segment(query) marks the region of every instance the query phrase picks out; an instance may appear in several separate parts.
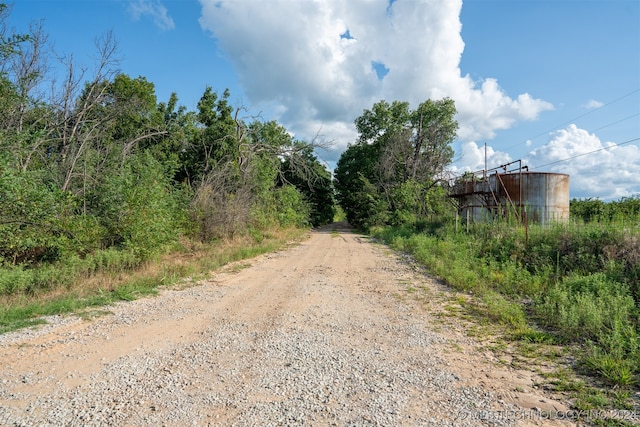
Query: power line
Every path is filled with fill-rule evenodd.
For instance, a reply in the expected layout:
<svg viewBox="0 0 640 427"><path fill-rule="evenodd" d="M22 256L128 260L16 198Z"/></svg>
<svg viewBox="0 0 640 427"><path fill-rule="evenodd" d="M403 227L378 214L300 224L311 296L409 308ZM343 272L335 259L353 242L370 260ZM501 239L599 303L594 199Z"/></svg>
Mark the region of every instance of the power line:
<svg viewBox="0 0 640 427"><path fill-rule="evenodd" d="M585 153L583 153L567 158L534 167L529 167L529 170L542 168L548 166L564 162L595 153L624 145L640 140L640 137L639 137L621 143L615 144Z"/></svg>
<svg viewBox="0 0 640 427"><path fill-rule="evenodd" d="M640 92L640 87L626 94L604 104L585 113L561 123L526 140L525 141L506 148L506 151L510 150L521 145L526 144L527 141L532 140L540 136L546 135L550 132L557 130L563 126L570 123L574 122L579 119L594 113L606 107L630 96L636 93ZM622 121L635 116L639 114L620 120ZM603 127L606 127L613 124L613 123L610 124Z"/></svg>
<svg viewBox="0 0 640 427"><path fill-rule="evenodd" d="M619 120L615 121L595 129L590 132L595 132L597 131L608 127L619 123L640 115L640 113L636 113Z"/></svg>
<svg viewBox="0 0 640 427"><path fill-rule="evenodd" d="M566 124L573 122L578 119L584 117L634 94L640 92L640 88L639 88L615 99L592 110L558 125L555 127L540 133L527 140L531 140L555 130ZM529 170L536 169L560 163L578 158L583 156L621 146L640 140L640 138L635 138L621 143L615 144L592 151L542 165L533 167L529 167ZM591 131L594 132L638 116L640 115L640 113L636 113L626 117L607 124ZM525 143L519 143L507 148L505 152L513 148Z"/></svg>

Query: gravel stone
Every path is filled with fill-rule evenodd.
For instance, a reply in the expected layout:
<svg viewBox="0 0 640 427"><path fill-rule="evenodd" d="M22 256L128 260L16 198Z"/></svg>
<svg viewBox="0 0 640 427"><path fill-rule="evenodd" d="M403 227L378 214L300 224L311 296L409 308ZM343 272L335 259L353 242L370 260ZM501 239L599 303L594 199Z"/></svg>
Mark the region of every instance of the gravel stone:
<svg viewBox="0 0 640 427"><path fill-rule="evenodd" d="M0 351L12 368L0 368L0 425L7 426L463 426L517 426L517 420L483 416L481 410L502 411L521 410L486 388L468 384L451 369L442 348L449 340L434 330L429 317L398 297L409 284L424 285L426 278L360 236L341 231L339 239L328 233L314 235L309 243L255 260L252 266L239 272L219 273L199 285L180 290L169 288L156 297L104 307L110 314L87 321L75 316L48 316L46 325L0 335Z"/></svg>

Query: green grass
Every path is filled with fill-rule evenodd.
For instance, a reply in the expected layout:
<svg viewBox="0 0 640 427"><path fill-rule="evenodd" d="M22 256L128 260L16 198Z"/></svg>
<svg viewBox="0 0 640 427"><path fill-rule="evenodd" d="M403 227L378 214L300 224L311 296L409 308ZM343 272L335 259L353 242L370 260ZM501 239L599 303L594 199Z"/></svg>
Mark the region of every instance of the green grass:
<svg viewBox="0 0 640 427"><path fill-rule="evenodd" d="M111 253L99 256L101 267L88 272L85 263L79 263L81 269L75 270L77 274L68 276L67 280L55 285L37 288L32 292L21 292L17 290L9 295L5 294L0 301L0 334L45 323L44 316L77 314L86 318L90 318L106 313L104 309L98 308L120 301L131 301L142 297L156 295L160 287L173 285L188 286L207 276L210 272L230 263L250 258L282 248L291 242L301 239L307 230L291 228L266 233L263 239L246 239L180 248L172 253L157 257L135 268L120 261L118 256ZM59 269L66 271L70 268L68 264L60 264ZM46 266L48 274L53 270L50 266ZM71 260L71 264L78 265L78 260ZM244 268L245 264L239 264L236 269Z"/></svg>
<svg viewBox="0 0 640 427"><path fill-rule="evenodd" d="M441 278L453 288L472 297L471 301L460 304L483 323L502 325L510 339L536 346L564 346L577 357L581 372L589 375L606 389L616 389L623 396L632 396L628 390L637 390L640 380L639 281L640 236L597 224L577 227L569 224L549 226L530 226L527 235L521 226L500 224L479 224L467 232L440 228L436 235L412 229L408 226L372 229L372 234L397 250L410 253L433 274ZM589 404L595 407L620 406L620 399L609 398L602 400L597 388L587 388L588 392L574 394L579 406ZM536 351L528 347L527 351L533 355Z"/></svg>

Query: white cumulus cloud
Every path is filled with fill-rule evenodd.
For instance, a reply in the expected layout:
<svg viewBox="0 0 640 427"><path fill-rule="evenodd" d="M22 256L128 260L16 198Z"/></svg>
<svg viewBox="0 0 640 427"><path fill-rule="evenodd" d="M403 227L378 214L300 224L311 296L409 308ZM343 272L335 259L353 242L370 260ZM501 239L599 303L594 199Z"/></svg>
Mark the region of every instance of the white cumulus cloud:
<svg viewBox="0 0 640 427"><path fill-rule="evenodd" d="M471 172L485 170L485 159L487 169L493 169L509 163L513 160L508 153L495 150L495 148L489 145L483 145L479 146L475 141L469 141L462 143L461 148L460 159L457 166L453 166L451 170L456 175L460 175L465 172Z"/></svg>
<svg viewBox="0 0 640 427"><path fill-rule="evenodd" d="M308 138L319 133L327 139L337 141L336 154L356 138L353 120L380 99L407 101L414 107L427 99L451 98L455 100L460 124L459 136L464 142L494 137L496 130L508 128L519 121L536 119L540 112L554 108L551 104L525 93L513 97L506 94L493 77L475 81L468 75L462 75L459 67L464 48L461 32L460 14L463 0L418 0L404 1L374 0L316 0L312 1L276 0L260 3L253 0L200 0L202 11L199 25L212 34L226 57L233 63L248 100L255 106L270 105L280 112L279 121L299 137ZM389 72L380 79L372 64L382 66Z"/></svg>
<svg viewBox="0 0 640 427"><path fill-rule="evenodd" d="M587 103L583 105L584 108L589 109L596 109L601 107L605 105L603 104L605 103L592 99L587 102Z"/></svg>
<svg viewBox="0 0 640 427"><path fill-rule="evenodd" d="M160 0L134 0L129 3L128 10L134 20L138 20L145 16L150 16L153 20L155 25L163 31L175 29L175 25L173 20L169 14L167 9Z"/></svg>
<svg viewBox="0 0 640 427"><path fill-rule="evenodd" d="M618 146L611 142L603 142L594 134L571 124L567 128L551 133L549 143L532 151L526 157L525 162L536 170L570 174L571 197L583 198L588 197L599 198L605 200L613 200L640 194L640 161L640 149L635 145Z"/></svg>

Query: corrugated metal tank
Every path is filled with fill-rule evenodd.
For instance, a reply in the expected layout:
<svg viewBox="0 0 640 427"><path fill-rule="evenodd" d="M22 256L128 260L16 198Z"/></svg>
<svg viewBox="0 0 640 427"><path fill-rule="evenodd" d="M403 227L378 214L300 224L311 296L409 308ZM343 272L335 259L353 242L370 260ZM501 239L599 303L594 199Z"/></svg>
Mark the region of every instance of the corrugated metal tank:
<svg viewBox="0 0 640 427"><path fill-rule="evenodd" d="M462 181L455 184L454 195L459 201L459 214L463 221L482 222L493 221L497 207L492 207L495 203L493 194L496 194L494 180L490 178L485 181Z"/></svg>
<svg viewBox="0 0 640 427"><path fill-rule="evenodd" d="M544 224L554 221L565 221L569 219L569 175L556 173L534 172L525 171L516 173L499 174L492 176L497 182L495 187L502 203L511 201L519 212L526 212L526 217L529 222Z"/></svg>

